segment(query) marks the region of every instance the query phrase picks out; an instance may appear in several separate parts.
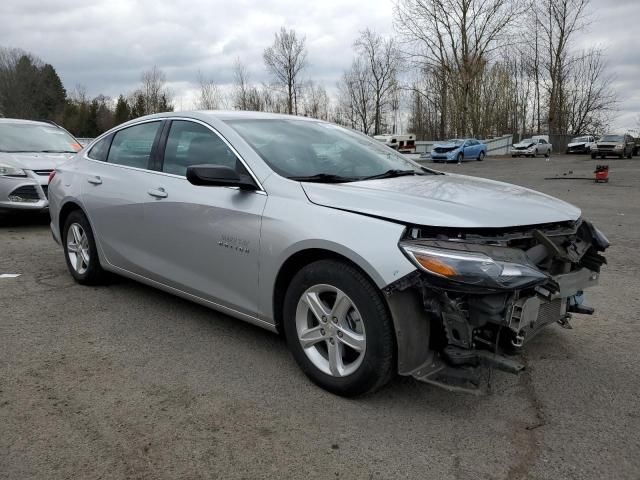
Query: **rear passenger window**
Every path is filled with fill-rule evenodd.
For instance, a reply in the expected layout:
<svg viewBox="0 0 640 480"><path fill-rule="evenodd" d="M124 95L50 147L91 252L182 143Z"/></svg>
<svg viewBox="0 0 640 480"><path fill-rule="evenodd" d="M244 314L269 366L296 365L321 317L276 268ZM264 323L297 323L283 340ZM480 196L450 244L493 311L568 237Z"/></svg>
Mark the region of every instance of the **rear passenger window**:
<svg viewBox="0 0 640 480"><path fill-rule="evenodd" d="M126 128L117 132L114 136L108 156L108 162L120 165L147 169L154 141L162 122L150 122Z"/></svg>
<svg viewBox="0 0 640 480"><path fill-rule="evenodd" d="M87 154L89 158L96 160L102 161L106 161L108 152L112 137L113 136L109 135L95 144L90 150Z"/></svg>
<svg viewBox="0 0 640 480"><path fill-rule="evenodd" d="M178 120L174 120L171 125L166 144L163 166L163 172L177 175L186 176L187 166L203 164L212 164L230 167L245 175L246 171L236 156L221 138L203 125L194 122Z"/></svg>

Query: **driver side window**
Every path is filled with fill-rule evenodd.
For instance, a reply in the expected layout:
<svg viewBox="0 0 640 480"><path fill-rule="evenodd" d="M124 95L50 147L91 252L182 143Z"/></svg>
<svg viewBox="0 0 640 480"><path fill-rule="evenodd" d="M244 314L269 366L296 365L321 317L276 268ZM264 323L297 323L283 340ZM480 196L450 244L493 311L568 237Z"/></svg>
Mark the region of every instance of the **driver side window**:
<svg viewBox="0 0 640 480"><path fill-rule="evenodd" d="M235 169L238 173L245 174L246 171L236 156L221 138L203 125L193 122L181 120L174 120L171 125L166 144L162 171L175 175L186 176L187 167L192 165L211 164L225 166Z"/></svg>

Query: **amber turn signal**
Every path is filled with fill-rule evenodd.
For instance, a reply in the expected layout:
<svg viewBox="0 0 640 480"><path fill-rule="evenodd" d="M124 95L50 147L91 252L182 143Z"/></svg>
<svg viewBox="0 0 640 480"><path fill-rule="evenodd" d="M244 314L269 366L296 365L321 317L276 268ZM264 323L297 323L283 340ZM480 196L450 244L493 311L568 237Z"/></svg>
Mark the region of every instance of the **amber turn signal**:
<svg viewBox="0 0 640 480"><path fill-rule="evenodd" d="M434 273L440 275L447 277L452 277L458 274L457 273L456 270L448 265L434 258L417 254L415 254L414 257L419 264L425 269Z"/></svg>

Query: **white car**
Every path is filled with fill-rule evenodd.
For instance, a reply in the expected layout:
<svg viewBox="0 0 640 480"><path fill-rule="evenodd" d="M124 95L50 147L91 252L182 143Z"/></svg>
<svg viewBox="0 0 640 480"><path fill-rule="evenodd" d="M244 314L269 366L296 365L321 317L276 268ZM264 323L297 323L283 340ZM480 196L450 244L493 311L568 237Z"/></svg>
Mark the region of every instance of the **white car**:
<svg viewBox="0 0 640 480"><path fill-rule="evenodd" d="M548 158L551 154L552 148L552 144L548 142L548 140L542 137L533 137L525 139L518 143L513 145L511 151L511 156L514 157L518 156L535 157L539 155L543 155Z"/></svg>
<svg viewBox="0 0 640 480"><path fill-rule="evenodd" d="M573 138L567 145L566 154L590 154L592 149L596 144L596 137L589 135L585 135L587 136L582 136Z"/></svg>

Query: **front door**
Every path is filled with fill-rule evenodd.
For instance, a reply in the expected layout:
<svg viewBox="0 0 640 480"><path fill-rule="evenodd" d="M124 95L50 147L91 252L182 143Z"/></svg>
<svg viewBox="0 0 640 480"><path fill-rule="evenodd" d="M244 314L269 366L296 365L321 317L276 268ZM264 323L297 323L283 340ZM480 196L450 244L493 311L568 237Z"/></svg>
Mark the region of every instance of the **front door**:
<svg viewBox="0 0 640 480"><path fill-rule="evenodd" d="M248 173L241 161L223 139L209 127L196 121L172 120L164 144L159 171L154 173L154 188L167 195L145 205L145 222L147 230L147 252L152 262L152 279L249 315L257 313L257 298L261 217L268 197L261 191L242 191L236 188L192 185L186 178L186 166L198 164L214 164L232 167L244 174Z"/></svg>

